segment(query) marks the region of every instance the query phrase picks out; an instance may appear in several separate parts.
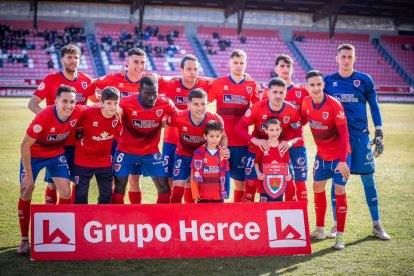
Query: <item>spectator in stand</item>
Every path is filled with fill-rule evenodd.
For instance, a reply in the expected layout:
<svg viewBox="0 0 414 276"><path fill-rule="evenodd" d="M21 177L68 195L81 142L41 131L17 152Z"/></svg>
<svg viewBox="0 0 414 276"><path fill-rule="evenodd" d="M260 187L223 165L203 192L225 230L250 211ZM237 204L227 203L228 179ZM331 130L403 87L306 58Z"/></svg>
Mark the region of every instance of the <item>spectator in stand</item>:
<svg viewBox="0 0 414 276"><path fill-rule="evenodd" d="M220 39L219 33L215 32L213 32L213 38L216 39Z"/></svg>
<svg viewBox="0 0 414 276"><path fill-rule="evenodd" d="M247 43L246 42L246 37L244 36L240 36L240 42L243 44Z"/></svg>
<svg viewBox="0 0 414 276"><path fill-rule="evenodd" d="M158 26L156 26L154 27L153 36L156 37L158 36L159 29Z"/></svg>
<svg viewBox="0 0 414 276"><path fill-rule="evenodd" d="M53 64L53 60L50 58L48 62L47 61L48 69L53 69L54 65Z"/></svg>

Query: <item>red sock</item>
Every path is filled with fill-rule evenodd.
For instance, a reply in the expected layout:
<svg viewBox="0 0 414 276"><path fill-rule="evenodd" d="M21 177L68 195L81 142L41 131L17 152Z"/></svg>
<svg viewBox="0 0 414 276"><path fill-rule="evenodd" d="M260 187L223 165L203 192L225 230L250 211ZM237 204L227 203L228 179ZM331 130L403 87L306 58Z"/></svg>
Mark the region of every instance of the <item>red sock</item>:
<svg viewBox="0 0 414 276"><path fill-rule="evenodd" d="M133 192L129 191L128 194L129 199L131 204L141 204L142 200L142 193L140 192Z"/></svg>
<svg viewBox="0 0 414 276"><path fill-rule="evenodd" d="M59 201L58 204L71 204L71 199L70 198L68 199L64 199L59 197Z"/></svg>
<svg viewBox="0 0 414 276"><path fill-rule="evenodd" d="M184 203L195 203L194 199L192 197L192 193L191 188L184 188Z"/></svg>
<svg viewBox="0 0 414 276"><path fill-rule="evenodd" d="M303 201L308 202L307 190L306 183L304 182L295 181L296 191L296 195L297 201Z"/></svg>
<svg viewBox="0 0 414 276"><path fill-rule="evenodd" d="M111 204L124 204L124 194L120 194L115 192L113 192L111 199Z"/></svg>
<svg viewBox="0 0 414 276"><path fill-rule="evenodd" d="M244 202L254 202L255 196L257 189L257 183L256 179L246 179L245 183L245 187L244 194L242 200Z"/></svg>
<svg viewBox="0 0 414 276"><path fill-rule="evenodd" d="M244 195L244 191L234 190L234 202L241 202L242 200Z"/></svg>
<svg viewBox="0 0 414 276"><path fill-rule="evenodd" d="M21 233L21 237L28 237L29 226L30 220L30 212L31 200L29 200L25 201L19 198L18 207L18 216L20 227Z"/></svg>
<svg viewBox="0 0 414 276"><path fill-rule="evenodd" d="M316 226L319 227L324 227L325 225L325 218L327 207L327 205L326 192L324 191L319 193L314 192L314 202L315 208L316 222Z"/></svg>
<svg viewBox="0 0 414 276"><path fill-rule="evenodd" d="M296 189L293 180L291 180L287 182L287 187L285 193L285 201L297 201L296 196Z"/></svg>
<svg viewBox="0 0 414 276"><path fill-rule="evenodd" d="M160 204L165 203L170 203L170 193L166 193L168 194L158 194L157 200L156 204L157 202L157 204L162 203Z"/></svg>
<svg viewBox="0 0 414 276"><path fill-rule="evenodd" d="M71 186L72 186L71 194L70 203L73 204L74 204L76 195L76 184L72 184Z"/></svg>
<svg viewBox="0 0 414 276"><path fill-rule="evenodd" d="M45 195L45 204L48 205L55 205L57 202L57 189L52 190L52 189L49 188L49 186L46 186Z"/></svg>
<svg viewBox="0 0 414 276"><path fill-rule="evenodd" d="M337 231L340 232L344 232L345 228L345 226L347 211L348 204L347 203L347 199L346 192L345 194L339 195L335 194L336 200L336 207L337 227Z"/></svg>
<svg viewBox="0 0 414 276"><path fill-rule="evenodd" d="M184 192L184 187L176 186L174 186L172 191L171 198L171 203L182 203L182 200Z"/></svg>

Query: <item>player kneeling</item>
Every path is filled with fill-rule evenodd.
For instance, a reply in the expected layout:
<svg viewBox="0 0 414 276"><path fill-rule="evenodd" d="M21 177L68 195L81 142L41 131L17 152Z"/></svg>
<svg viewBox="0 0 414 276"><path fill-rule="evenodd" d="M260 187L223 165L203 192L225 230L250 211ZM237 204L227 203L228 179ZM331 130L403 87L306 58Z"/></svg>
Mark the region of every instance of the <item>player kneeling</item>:
<svg viewBox="0 0 414 276"><path fill-rule="evenodd" d="M99 191L98 204L109 204L111 199L112 191L112 184L113 176L111 151L113 142L119 137L122 127L122 125L115 116L118 109L118 105L120 97L120 92L114 87L106 87L101 94L102 107L88 107L79 126L78 130L84 132L77 137L75 156L75 171L76 191L75 204L87 204L89 187L91 178L95 175Z"/></svg>
<svg viewBox="0 0 414 276"><path fill-rule="evenodd" d="M223 132L223 127L221 123L217 121L208 121L204 130L204 137L206 140L206 144L195 150L191 165L191 188L193 199L197 201L197 203L213 203L224 202L224 199L228 199L230 186L230 176L228 160L223 158L222 149L219 144L221 140Z"/></svg>
<svg viewBox="0 0 414 276"><path fill-rule="evenodd" d="M289 161L290 163L289 150L282 153L279 149L280 144L279 139L282 130L280 121L273 117L269 117L265 123L265 131L269 137L267 141L271 148L267 151L257 150L254 165L257 176L260 181L261 179L264 185L259 186L260 202L275 201L283 201L283 197L287 186L287 181L291 181L292 177L289 173Z"/></svg>

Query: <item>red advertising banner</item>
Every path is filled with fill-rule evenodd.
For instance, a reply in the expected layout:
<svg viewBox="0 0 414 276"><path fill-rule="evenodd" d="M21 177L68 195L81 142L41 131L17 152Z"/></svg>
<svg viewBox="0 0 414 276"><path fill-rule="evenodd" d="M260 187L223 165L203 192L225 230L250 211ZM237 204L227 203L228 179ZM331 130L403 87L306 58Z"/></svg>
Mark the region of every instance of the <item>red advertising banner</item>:
<svg viewBox="0 0 414 276"><path fill-rule="evenodd" d="M36 260L75 260L151 258L176 258L277 255L311 254L311 249L306 202L269 202L263 203L188 204L108 205L32 205L31 210L31 259Z"/></svg>

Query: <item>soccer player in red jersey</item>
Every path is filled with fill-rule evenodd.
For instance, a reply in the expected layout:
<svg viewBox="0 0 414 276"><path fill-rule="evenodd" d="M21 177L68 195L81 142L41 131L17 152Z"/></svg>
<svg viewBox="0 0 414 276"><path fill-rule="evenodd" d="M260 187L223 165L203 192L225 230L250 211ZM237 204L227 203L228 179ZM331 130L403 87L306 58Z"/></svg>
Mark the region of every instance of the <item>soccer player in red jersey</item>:
<svg viewBox="0 0 414 276"><path fill-rule="evenodd" d="M207 93L203 90L199 88L192 90L188 95L188 110L179 111L168 119L167 124L172 127L177 127L178 131L179 139L175 153L174 159L173 182L173 189L171 199L171 203L181 203L184 192L184 188L190 176L191 170L191 161L195 150L205 143L204 130L206 124L210 121L217 121L224 125L223 120L218 114L208 111L207 110ZM227 137L224 131L221 137L220 144L223 148L227 148Z"/></svg>
<svg viewBox="0 0 414 276"><path fill-rule="evenodd" d="M223 158L221 153L222 149L219 144L221 140L223 131L223 127L221 123L217 121L210 121L205 125L204 132L204 137L206 140L206 144L195 150L191 165L191 174L190 179L193 198L199 203L215 203L224 202L224 199L227 199L229 194L230 176L228 162L228 160Z"/></svg>
<svg viewBox="0 0 414 276"><path fill-rule="evenodd" d="M199 61L194 55L185 55L181 61L181 73L182 77L172 80L164 82L160 87L160 93L164 94L171 99L179 110L184 110L188 108L188 95L191 90L197 88L201 88L208 93L211 82L205 79L198 78L199 66ZM178 141L179 140L177 127L169 127L164 130L163 153L163 158L167 165L170 179L170 184L172 187L172 180L174 160L174 154L176 150ZM189 188L184 191L184 202L192 202L192 196L191 191Z"/></svg>
<svg viewBox="0 0 414 276"><path fill-rule="evenodd" d="M120 97L119 91L115 88L109 86L102 90L101 97L102 107L88 107L80 123L78 130L82 130L82 135L77 140L75 152L75 168L74 172L77 187L76 189L75 204L88 204L88 195L90 180L95 174L99 191L98 204L109 204L111 199L113 174L112 167L112 158L111 153L113 141L118 139L123 126L115 116L117 110Z"/></svg>
<svg viewBox="0 0 414 276"><path fill-rule="evenodd" d="M337 226L336 243L334 247L342 250L345 246L344 234L347 210L347 200L345 186L350 174L349 166L351 159L351 152L347 122L343 107L338 100L324 93L324 81L323 74L316 70L312 70L307 73L306 78L307 85L310 95L303 100L301 114L304 123L308 122L317 147L317 154L315 158L314 169L314 181L313 185L316 219L316 228L311 234L311 238L318 239L326 239L325 226L325 219L327 204L325 189L326 185L328 179L333 178L333 182L335 187Z"/></svg>
<svg viewBox="0 0 414 276"><path fill-rule="evenodd" d="M63 67L61 71L52 73L47 75L32 96L28 104L29 109L37 115L42 109L39 104L45 99L47 107L55 103L56 93L57 89L62 85L72 86L76 91L76 104L81 105L86 105L88 98L95 101L95 89L88 86L93 82L91 77L83 73L78 71L81 53L80 49L74 45L70 44L63 47L60 51L61 58L60 61ZM45 182L49 182L45 192L45 200L46 204L55 204L57 199L56 186L52 183L47 170L45 178ZM73 176L74 158L74 151L75 139L73 135L70 136L65 145L66 157Z"/></svg>
<svg viewBox="0 0 414 276"><path fill-rule="evenodd" d="M247 146L247 141L240 139L238 133L234 132L234 127L252 103L256 103L259 99L256 83L250 79L246 79L245 73L247 54L242 50L235 50L231 53L229 62L230 72L230 76L222 77L215 80L209 90L208 101L212 102L216 99L216 112L222 117L225 122L225 130L228 136L229 143L230 157L229 161L231 178L235 179L234 202L240 202L244 196L245 177L244 172L246 164Z"/></svg>
<svg viewBox="0 0 414 276"><path fill-rule="evenodd" d="M267 118L274 117L278 119L281 123L282 131L279 149L283 154L294 145L301 142L302 138L300 114L296 107L288 102L284 101L286 95L287 83L282 79L278 77L270 80L268 85L269 95L268 99L257 102L245 112L244 116L240 119L235 128L235 132L245 141L255 146L250 146L248 151L245 176L246 180L245 195L242 201L254 201L257 185L257 176L254 167L254 163L257 147L263 151L268 151L270 146L267 140L268 136L265 130L265 122ZM251 136L248 132L248 126L254 125L254 129Z"/></svg>
<svg viewBox="0 0 414 276"><path fill-rule="evenodd" d="M128 96L121 99L120 106L122 109L123 130L118 141L118 145L114 160L114 169L115 187L111 202L117 204L123 204L124 200L124 196L129 175L140 170L145 176L151 176L155 184L158 191L157 203L169 203L170 199L170 188L168 182L168 172L165 166L158 148L161 132L162 122L164 117L174 114L177 110L172 101L163 95L158 97L158 87L157 80L151 76L145 76L140 81L140 87L139 94Z"/></svg>
<svg viewBox="0 0 414 276"><path fill-rule="evenodd" d="M307 190L306 185L308 165L306 149L303 138L302 140L289 149L290 156L294 171L293 179L289 184L285 196L286 199L290 201L307 201ZM292 75L294 71L294 61L289 55L281 54L276 58L274 72L281 78L286 81L288 87L285 99L288 102L296 106L299 111L301 110L301 105L304 97L309 96L309 93L305 87L292 82ZM262 94L262 99L268 98L267 94L268 92L266 88ZM302 126L298 128L302 133L302 139L303 137L303 131Z"/></svg>
<svg viewBox="0 0 414 276"><path fill-rule="evenodd" d="M266 119L264 126L264 130L268 136L269 150L264 152L260 150L256 151L256 156L254 162L254 166L256 174L259 180L263 181L262 185L259 185L258 190L260 194L260 202L277 201L283 201L283 193L279 196L277 196L277 190L272 190L276 193L272 193L271 189L263 189L266 185L265 172L260 168L267 164L285 164L287 167L290 163L289 150L282 154L278 147L279 147L280 143L279 138L281 134L282 130L280 121L274 117L271 117ZM282 181L289 181L292 175L288 174L283 178L286 178ZM270 195L267 191L266 190L270 190Z"/></svg>
<svg viewBox="0 0 414 276"><path fill-rule="evenodd" d="M20 195L18 205L18 212L21 234L21 242L17 250L17 254L27 254L29 250L28 234L30 218L30 205L36 179L39 172L42 168L47 168L59 192L59 204L70 204L70 173L65 155L63 146L72 131L77 125L81 119L85 109L81 106L75 106L76 100L76 90L72 87L62 85L57 89L56 96L55 105L47 107L37 115L28 128L21 145L20 184Z"/></svg>

